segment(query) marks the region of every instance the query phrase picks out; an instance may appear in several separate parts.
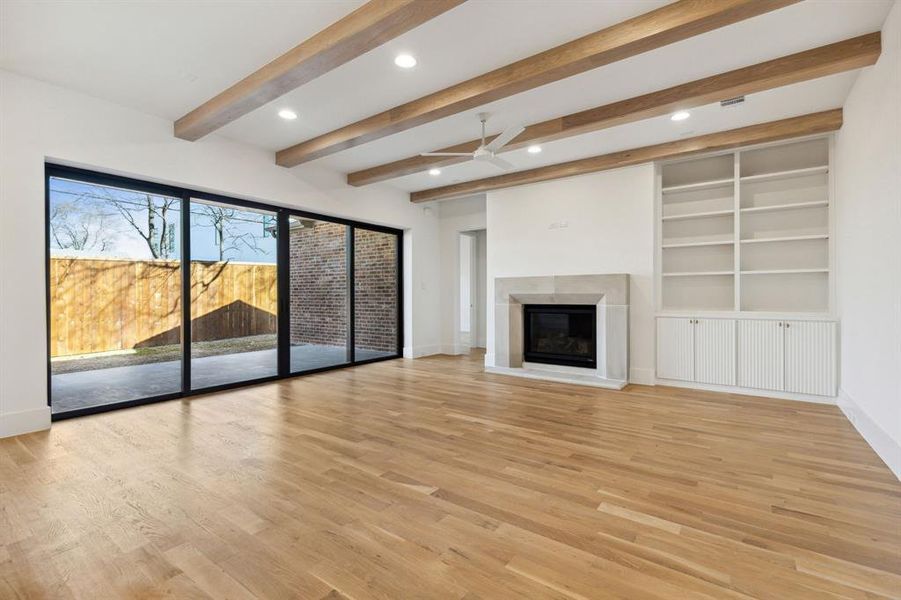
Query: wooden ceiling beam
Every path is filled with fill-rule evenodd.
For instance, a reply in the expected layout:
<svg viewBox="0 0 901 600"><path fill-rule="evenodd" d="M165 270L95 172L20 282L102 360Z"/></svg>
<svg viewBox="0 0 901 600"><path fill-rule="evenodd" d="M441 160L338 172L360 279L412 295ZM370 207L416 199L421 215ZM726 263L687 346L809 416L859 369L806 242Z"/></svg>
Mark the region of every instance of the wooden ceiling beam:
<svg viewBox="0 0 901 600"><path fill-rule="evenodd" d="M591 173L644 163L683 157L698 154L834 131L840 128L842 123L842 108L710 134L592 157L435 188L410 193L410 201L416 203L462 197L484 192Z"/></svg>
<svg viewBox="0 0 901 600"><path fill-rule="evenodd" d="M175 137L195 141L300 86L389 41L464 2L466 0L371 0L364 5L274 60L177 120L174 126Z"/></svg>
<svg viewBox="0 0 901 600"><path fill-rule="evenodd" d="M520 149L532 144L538 144L667 114L676 110L693 108L733 97L759 92L875 64L881 54L881 33L875 32L857 37L639 96L531 125L500 151L505 152ZM414 156L348 174L347 183L353 186L362 186L438 167L444 167L469 161L468 157L437 157ZM438 152L471 152L479 146L481 140L472 140L434 151Z"/></svg>
<svg viewBox="0 0 901 600"><path fill-rule="evenodd" d="M277 165L291 167L501 99L722 27L790 5L800 0L679 0L660 8L444 89L279 151L276 156Z"/></svg>

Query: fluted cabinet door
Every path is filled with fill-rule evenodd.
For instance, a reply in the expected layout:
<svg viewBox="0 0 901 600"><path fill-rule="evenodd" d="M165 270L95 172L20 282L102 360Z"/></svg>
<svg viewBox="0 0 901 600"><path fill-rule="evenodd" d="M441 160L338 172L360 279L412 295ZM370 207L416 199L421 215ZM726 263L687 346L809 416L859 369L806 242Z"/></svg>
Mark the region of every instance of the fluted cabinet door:
<svg viewBox="0 0 901 600"><path fill-rule="evenodd" d="M780 321L760 320L739 320L737 327L738 342L737 346L738 358L737 363L738 367L737 380L740 387L783 391L783 328Z"/></svg>
<svg viewBox="0 0 901 600"><path fill-rule="evenodd" d="M695 355L694 360L695 381L701 383L725 385L736 385L735 365L736 350L735 345L735 321L728 319L697 319L694 328Z"/></svg>
<svg viewBox="0 0 901 600"><path fill-rule="evenodd" d="M794 321L786 321L784 330L785 342L785 390L791 392L829 396L835 396L836 324L832 322Z"/></svg>
<svg viewBox="0 0 901 600"><path fill-rule="evenodd" d="M693 352L694 340L694 326L691 319L683 318L657 318L657 377L677 380L692 381L694 375Z"/></svg>

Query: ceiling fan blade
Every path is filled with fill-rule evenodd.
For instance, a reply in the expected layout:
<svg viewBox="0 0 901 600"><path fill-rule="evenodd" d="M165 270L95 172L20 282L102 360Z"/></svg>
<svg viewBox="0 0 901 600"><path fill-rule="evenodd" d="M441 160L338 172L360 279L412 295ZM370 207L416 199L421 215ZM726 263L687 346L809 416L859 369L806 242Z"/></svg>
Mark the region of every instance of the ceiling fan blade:
<svg viewBox="0 0 901 600"><path fill-rule="evenodd" d="M505 130L487 145L486 149L491 152L496 152L511 141L525 130L525 126L520 125L509 127Z"/></svg>
<svg viewBox="0 0 901 600"><path fill-rule="evenodd" d="M472 153L443 152L429 152L427 153L421 153L420 156L466 156L471 157Z"/></svg>
<svg viewBox="0 0 901 600"><path fill-rule="evenodd" d="M486 161L501 169L506 170L510 170L514 168L514 165L506 160L496 156L492 156L488 158L487 157Z"/></svg>

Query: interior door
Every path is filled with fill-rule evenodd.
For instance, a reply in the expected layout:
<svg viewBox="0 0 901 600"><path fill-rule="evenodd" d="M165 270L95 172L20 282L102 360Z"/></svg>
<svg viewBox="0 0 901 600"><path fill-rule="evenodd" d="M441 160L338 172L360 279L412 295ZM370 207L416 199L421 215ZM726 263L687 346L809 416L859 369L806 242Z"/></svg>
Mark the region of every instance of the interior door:
<svg viewBox="0 0 901 600"><path fill-rule="evenodd" d="M692 381L694 377L694 326L691 319L683 318L667 318L657 318L657 377L676 380Z"/></svg>
<svg viewBox="0 0 901 600"><path fill-rule="evenodd" d="M724 385L735 385L736 376L735 371L735 321L730 319L695 319L694 347L695 355L695 382Z"/></svg>
<svg viewBox="0 0 901 600"><path fill-rule="evenodd" d="M783 327L781 321L763 320L748 320L740 319L737 325L738 342L737 347L738 357L737 364L738 368L737 377L738 385L743 387L782 391L783 387L783 358L784 354L783 341Z"/></svg>
<svg viewBox="0 0 901 600"><path fill-rule="evenodd" d="M799 321L785 321L783 326L785 342L785 390L791 392L829 396L835 396L835 323L829 322Z"/></svg>

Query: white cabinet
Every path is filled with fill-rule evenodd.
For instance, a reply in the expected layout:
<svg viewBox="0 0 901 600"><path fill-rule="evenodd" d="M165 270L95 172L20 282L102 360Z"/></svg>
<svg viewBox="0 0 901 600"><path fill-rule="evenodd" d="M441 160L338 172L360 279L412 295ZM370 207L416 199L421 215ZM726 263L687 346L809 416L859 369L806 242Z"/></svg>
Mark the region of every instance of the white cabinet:
<svg viewBox="0 0 901 600"><path fill-rule="evenodd" d="M784 391L799 393L832 396L836 393L835 371L836 367L836 327L834 322L799 321L783 321L784 350Z"/></svg>
<svg viewBox="0 0 901 600"><path fill-rule="evenodd" d="M837 327L836 322L791 320L658 317L657 322L657 377L663 379L812 395L831 396L836 395Z"/></svg>
<svg viewBox="0 0 901 600"><path fill-rule="evenodd" d="M730 319L694 319L695 337L694 354L695 372L694 382L724 385L735 385L735 321Z"/></svg>
<svg viewBox="0 0 901 600"><path fill-rule="evenodd" d="M781 321L769 320L740 320L737 327L738 331L738 386L759 389L781 390L783 385L783 329Z"/></svg>
<svg viewBox="0 0 901 600"><path fill-rule="evenodd" d="M666 379L725 385L735 385L735 321L730 319L658 318L657 323L657 376Z"/></svg>
<svg viewBox="0 0 901 600"><path fill-rule="evenodd" d="M694 377L694 330L693 319L681 318L659 318L657 322L657 376L662 378L686 381L692 381Z"/></svg>

